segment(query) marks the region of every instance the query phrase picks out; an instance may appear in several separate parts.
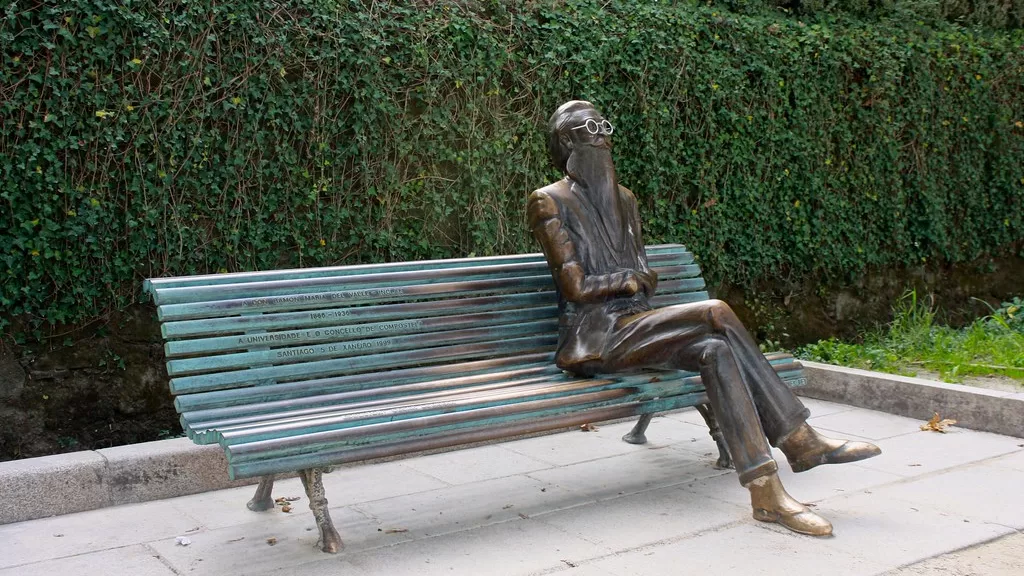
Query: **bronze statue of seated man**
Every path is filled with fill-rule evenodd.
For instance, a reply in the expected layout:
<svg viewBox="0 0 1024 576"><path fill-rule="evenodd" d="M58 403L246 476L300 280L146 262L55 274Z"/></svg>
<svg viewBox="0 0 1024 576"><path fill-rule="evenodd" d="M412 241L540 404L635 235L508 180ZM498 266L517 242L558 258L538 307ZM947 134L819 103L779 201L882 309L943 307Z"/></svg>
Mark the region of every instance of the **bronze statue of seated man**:
<svg viewBox="0 0 1024 576"><path fill-rule="evenodd" d="M810 412L776 374L730 307L718 299L651 310L647 300L654 295L658 277L648 266L635 196L618 184L611 156L612 125L587 101L569 101L558 108L549 120L549 153L566 178L533 192L528 199L528 216L532 232L541 245L558 290L560 309L560 336L555 363L564 370L583 375L649 368L699 371L742 484L750 490L754 519L778 523L798 533L822 536L832 534L832 524L791 497L782 486L769 444L780 448L796 473L824 464L858 461L881 453L873 444L832 439L819 434L805 422Z"/></svg>

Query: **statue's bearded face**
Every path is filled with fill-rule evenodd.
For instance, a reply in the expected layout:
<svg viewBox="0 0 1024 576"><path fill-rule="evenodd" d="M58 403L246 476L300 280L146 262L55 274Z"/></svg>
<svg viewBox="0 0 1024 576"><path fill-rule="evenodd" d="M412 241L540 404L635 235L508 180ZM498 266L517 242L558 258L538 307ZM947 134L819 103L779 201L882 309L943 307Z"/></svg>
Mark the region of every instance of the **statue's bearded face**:
<svg viewBox="0 0 1024 576"><path fill-rule="evenodd" d="M563 135L568 138L572 149L582 146L590 146L611 149L611 125L594 107L577 109L569 115L562 131Z"/></svg>
<svg viewBox="0 0 1024 576"><path fill-rule="evenodd" d="M563 147L568 153L564 171L570 179L583 187L592 197L610 200L617 198L618 185L611 154L611 134L615 128L592 106L586 106L572 111L565 119L560 132L566 140ZM613 210L612 206L602 206L602 211Z"/></svg>
<svg viewBox="0 0 1024 576"><path fill-rule="evenodd" d="M576 100L567 102L560 106L549 120L549 150L554 166L565 173L570 155L581 150L603 149L610 150L613 127L589 102Z"/></svg>

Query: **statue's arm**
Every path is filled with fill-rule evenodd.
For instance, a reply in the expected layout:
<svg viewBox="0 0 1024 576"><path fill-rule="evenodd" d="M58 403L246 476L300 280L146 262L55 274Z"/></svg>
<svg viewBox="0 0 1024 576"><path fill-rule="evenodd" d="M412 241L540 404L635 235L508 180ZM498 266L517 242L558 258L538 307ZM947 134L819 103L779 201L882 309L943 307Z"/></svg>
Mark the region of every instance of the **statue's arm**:
<svg viewBox="0 0 1024 576"><path fill-rule="evenodd" d="M536 190L530 197L528 204L528 216L531 229L542 248L549 266L564 298L569 301L578 303L602 301L617 296L631 296L641 289L639 278L631 269L609 274L585 274L578 258L575 246L564 228L555 202L548 194Z"/></svg>
<svg viewBox="0 0 1024 576"><path fill-rule="evenodd" d="M638 206L635 197L631 191L623 187L630 200L633 224L637 232L634 236L635 247L639 258L639 268L637 275L643 290L648 297L653 297L655 293L658 281L658 274L649 267L645 247L642 236L642 228L639 216Z"/></svg>

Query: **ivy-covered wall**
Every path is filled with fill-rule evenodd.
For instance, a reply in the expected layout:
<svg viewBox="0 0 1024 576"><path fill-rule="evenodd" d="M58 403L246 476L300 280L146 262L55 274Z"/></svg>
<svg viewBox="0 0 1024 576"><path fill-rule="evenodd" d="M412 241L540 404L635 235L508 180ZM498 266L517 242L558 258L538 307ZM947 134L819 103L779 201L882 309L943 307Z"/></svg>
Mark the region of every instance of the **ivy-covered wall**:
<svg viewBox="0 0 1024 576"><path fill-rule="evenodd" d="M1006 251L1024 239L1024 33L1017 26L970 30L949 24L944 14L907 17L907 11L791 13L747 2L735 13L728 6L642 0L366 2L327 1L15 0L0 10L0 330L9 318L28 319L28 327L88 320L138 299L141 280L151 276L534 251L523 220L527 193L557 176L546 159L544 127L551 110L570 97L592 100L616 126L614 153L622 182L638 193L648 242L682 241L699 254L711 280L746 287L766 278L852 278L871 266L964 261Z"/></svg>

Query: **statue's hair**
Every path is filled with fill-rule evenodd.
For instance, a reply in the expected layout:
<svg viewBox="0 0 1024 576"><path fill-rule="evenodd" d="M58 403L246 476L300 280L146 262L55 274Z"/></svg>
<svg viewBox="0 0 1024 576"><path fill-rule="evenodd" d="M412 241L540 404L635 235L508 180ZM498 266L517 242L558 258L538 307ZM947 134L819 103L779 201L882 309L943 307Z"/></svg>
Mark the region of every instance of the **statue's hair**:
<svg viewBox="0 0 1024 576"><path fill-rule="evenodd" d="M577 111L585 109L595 110L594 105L587 101L573 100L559 106L549 119L548 126L549 134L548 149L553 165L562 172L566 173L566 165L572 150L563 145L561 137L565 130L570 116Z"/></svg>

